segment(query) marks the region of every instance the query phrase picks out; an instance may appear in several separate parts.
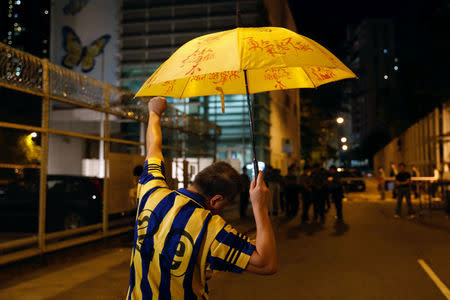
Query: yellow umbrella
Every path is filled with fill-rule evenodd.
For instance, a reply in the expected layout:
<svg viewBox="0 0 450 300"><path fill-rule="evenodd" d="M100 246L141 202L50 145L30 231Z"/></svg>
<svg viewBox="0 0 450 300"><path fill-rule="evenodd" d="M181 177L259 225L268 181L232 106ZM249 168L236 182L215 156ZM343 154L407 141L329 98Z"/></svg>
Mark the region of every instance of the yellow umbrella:
<svg viewBox="0 0 450 300"><path fill-rule="evenodd" d="M255 147L253 133L253 121L249 94L273 90L281 90L297 88L310 88L319 86L326 83L348 78L356 78L355 74L330 52L314 41L287 29L275 27L261 27L257 28L238 28L206 35L193 39L182 46L168 59L155 72L144 84L135 96L164 96L182 98L212 95L221 95L222 103L222 110L224 111L223 94L247 94L249 109L255 173L258 169L255 154Z"/></svg>

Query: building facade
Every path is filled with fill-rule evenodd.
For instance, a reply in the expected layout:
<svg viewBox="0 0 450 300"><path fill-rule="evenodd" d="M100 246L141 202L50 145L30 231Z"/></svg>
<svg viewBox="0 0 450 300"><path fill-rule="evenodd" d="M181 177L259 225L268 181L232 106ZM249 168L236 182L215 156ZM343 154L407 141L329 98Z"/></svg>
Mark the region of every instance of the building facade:
<svg viewBox="0 0 450 300"><path fill-rule="evenodd" d="M346 96L351 108L352 132L352 138L356 144L360 143L366 139L377 129L386 127L386 123L392 117L386 114L390 109L383 109L392 105L396 102L396 88L398 81L398 60L394 34L394 24L392 20L384 19L367 19L355 28L349 27L347 33L347 40L348 50L347 63L350 67L358 76L360 80L349 81L346 90Z"/></svg>
<svg viewBox="0 0 450 300"><path fill-rule="evenodd" d="M41 58L49 58L50 15L50 0L34 1L12 0L5 0L0 2L0 41L5 44L20 50L25 51Z"/></svg>

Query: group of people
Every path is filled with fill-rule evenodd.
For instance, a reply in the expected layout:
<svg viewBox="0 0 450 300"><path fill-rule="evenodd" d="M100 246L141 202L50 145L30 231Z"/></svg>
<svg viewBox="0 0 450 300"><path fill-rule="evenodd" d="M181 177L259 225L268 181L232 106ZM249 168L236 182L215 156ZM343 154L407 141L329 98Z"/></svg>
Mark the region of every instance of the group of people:
<svg viewBox="0 0 450 300"><path fill-rule="evenodd" d="M269 204L269 210L271 215L275 216L279 215L280 211L284 213L288 219L297 216L301 202L302 208L301 220L305 223L311 221L310 216L310 208L313 207L312 216L312 221L322 223L325 221L325 215L329 210L333 202L336 210L336 217L338 221L343 221L342 208L342 201L344 197L344 188L337 171L337 167L331 166L328 170L315 163L312 167L306 165L302 174L298 173L298 168L294 165L290 165L287 176L282 176L279 169L275 169L268 165L264 170L263 177L271 193L271 200ZM243 186L240 199L240 214L241 218L247 218L248 198L248 185L250 180L247 174L247 169L244 167L241 175Z"/></svg>

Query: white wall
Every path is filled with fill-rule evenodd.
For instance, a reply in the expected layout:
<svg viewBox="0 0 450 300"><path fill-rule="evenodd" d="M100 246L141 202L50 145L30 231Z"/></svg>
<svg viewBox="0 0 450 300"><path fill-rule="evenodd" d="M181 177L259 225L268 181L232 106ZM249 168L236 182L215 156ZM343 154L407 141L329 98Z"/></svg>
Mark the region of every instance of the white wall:
<svg viewBox="0 0 450 300"><path fill-rule="evenodd" d="M85 141L82 139L59 135L51 134L49 136L48 163L48 175L82 175L82 164L81 160L85 147Z"/></svg>

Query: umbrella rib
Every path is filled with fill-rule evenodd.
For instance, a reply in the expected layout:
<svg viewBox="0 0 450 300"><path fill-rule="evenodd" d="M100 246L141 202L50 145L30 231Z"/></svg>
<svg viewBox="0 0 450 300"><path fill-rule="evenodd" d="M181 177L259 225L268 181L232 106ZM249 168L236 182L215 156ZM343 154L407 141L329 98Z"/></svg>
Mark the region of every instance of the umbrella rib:
<svg viewBox="0 0 450 300"><path fill-rule="evenodd" d="M311 78L307 71L301 67L301 68L305 73L308 77L312 84L313 84L314 88L317 88L316 84L314 82Z"/></svg>
<svg viewBox="0 0 450 300"><path fill-rule="evenodd" d="M181 98L180 99L184 98L183 95L186 88L191 78L192 77L188 77L187 80L187 81L184 87L183 88L183 89L180 95Z"/></svg>

